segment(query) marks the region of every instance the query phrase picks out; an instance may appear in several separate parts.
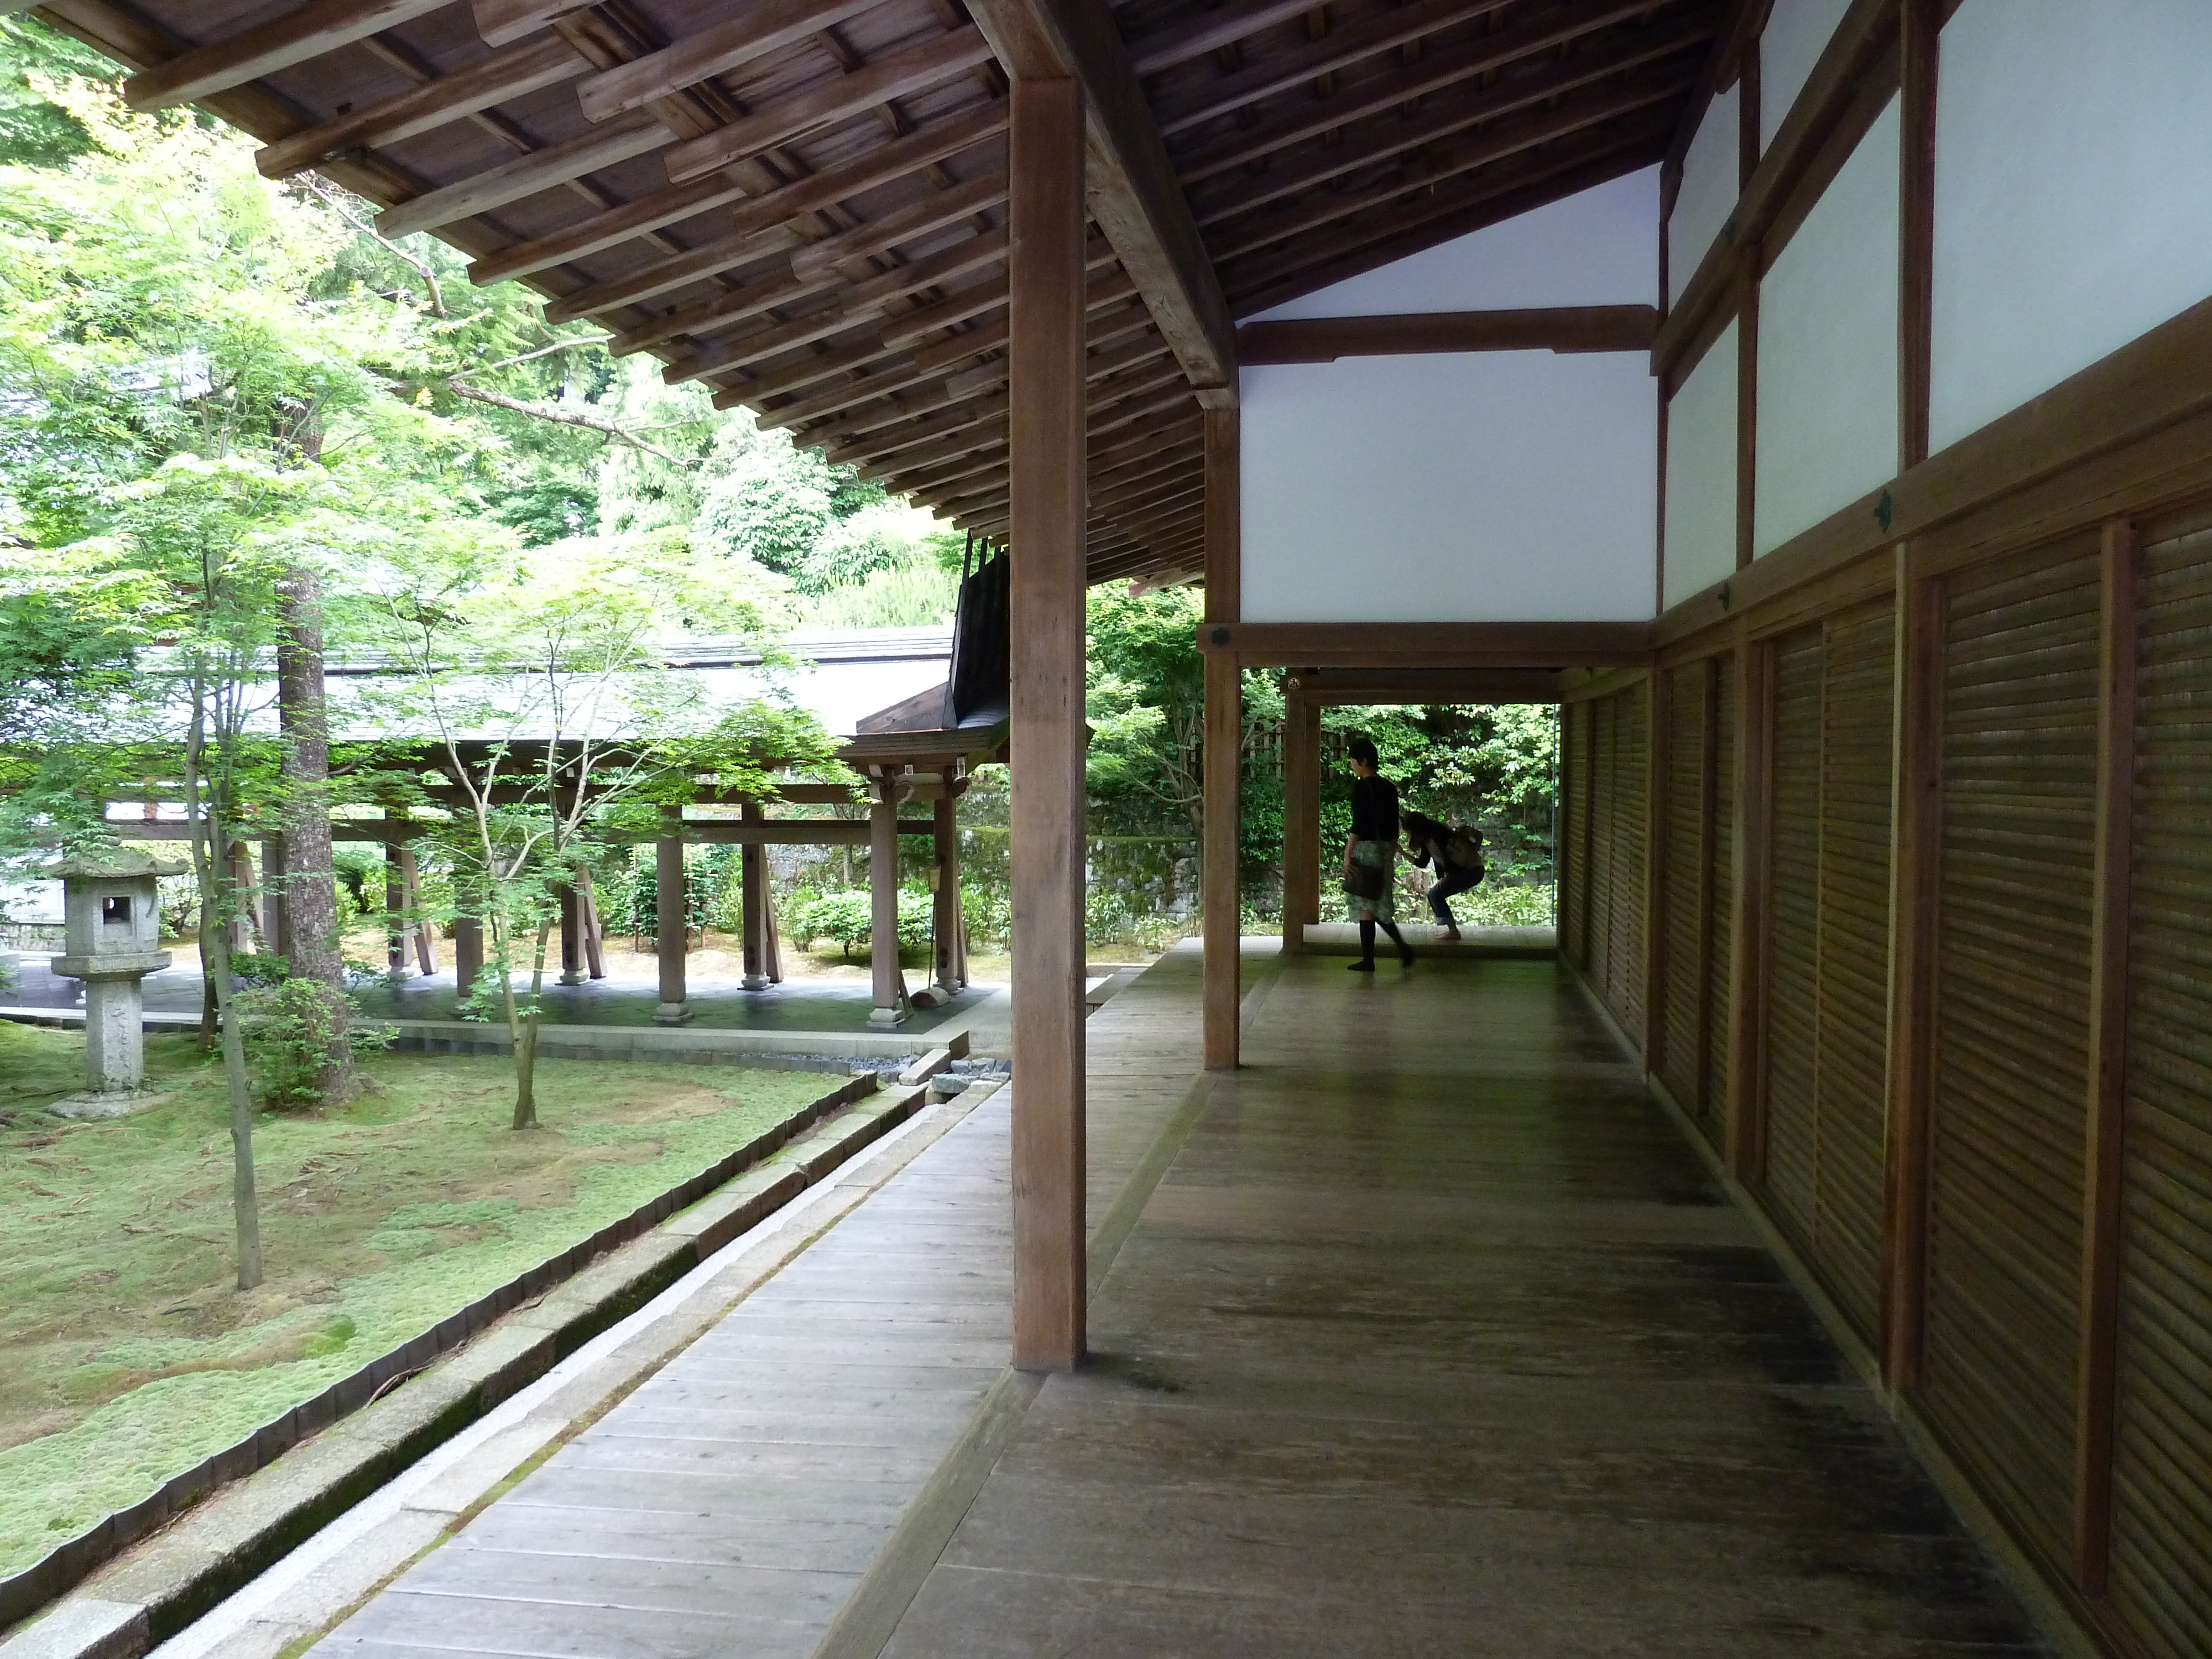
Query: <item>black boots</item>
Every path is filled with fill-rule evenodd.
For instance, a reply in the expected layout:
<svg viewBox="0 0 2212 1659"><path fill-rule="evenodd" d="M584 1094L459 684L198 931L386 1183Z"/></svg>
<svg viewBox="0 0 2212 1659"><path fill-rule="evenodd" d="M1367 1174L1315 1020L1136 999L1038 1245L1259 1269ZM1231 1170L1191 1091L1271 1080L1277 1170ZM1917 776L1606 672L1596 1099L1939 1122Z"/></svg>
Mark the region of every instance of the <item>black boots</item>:
<svg viewBox="0 0 2212 1659"><path fill-rule="evenodd" d="M1377 924L1374 919L1363 919L1358 924L1362 954L1358 960L1349 965L1349 971L1371 973L1375 971L1374 955L1375 935ZM1396 946L1402 964L1411 966L1414 960L1414 954L1395 924L1386 921L1380 924Z"/></svg>

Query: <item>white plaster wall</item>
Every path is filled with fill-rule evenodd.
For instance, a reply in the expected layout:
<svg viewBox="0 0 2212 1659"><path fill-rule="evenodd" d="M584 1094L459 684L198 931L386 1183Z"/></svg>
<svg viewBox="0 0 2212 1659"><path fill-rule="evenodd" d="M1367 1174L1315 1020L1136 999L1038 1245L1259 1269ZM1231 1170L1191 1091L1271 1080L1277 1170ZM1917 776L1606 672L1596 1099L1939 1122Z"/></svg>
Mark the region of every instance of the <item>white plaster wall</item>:
<svg viewBox="0 0 2212 1659"><path fill-rule="evenodd" d="M1256 367L1243 371L1243 617L1266 622L1641 620L1654 613L1656 403L1644 355L1509 352L1346 359L1330 364Z"/></svg>
<svg viewBox="0 0 2212 1659"><path fill-rule="evenodd" d="M1264 320L1585 305L1654 303L1656 295L1656 233L1658 222L1658 169L1655 167L1589 189L1240 320Z"/></svg>
<svg viewBox="0 0 2212 1659"><path fill-rule="evenodd" d="M2212 294L2212 4L2204 0L1967 0L1942 31L1938 115L1930 441L1939 450Z"/></svg>
<svg viewBox="0 0 2212 1659"><path fill-rule="evenodd" d="M1849 9L1851 0L1775 0L1760 36L1759 118L1761 154L1768 148L1834 32Z"/></svg>
<svg viewBox="0 0 2212 1659"><path fill-rule="evenodd" d="M1738 327L1732 320L1679 388L1668 406L1665 504L1664 603L1671 606L1733 574L1736 556L1737 390Z"/></svg>
<svg viewBox="0 0 2212 1659"><path fill-rule="evenodd" d="M1898 455L1899 105L1893 98L1761 281L1753 551L1761 556L1895 476Z"/></svg>
<svg viewBox="0 0 2212 1659"><path fill-rule="evenodd" d="M1667 228L1669 299L1678 296L1695 274L1698 265L1735 208L1740 195L1740 86L1732 86L1713 97L1686 153L1682 179Z"/></svg>

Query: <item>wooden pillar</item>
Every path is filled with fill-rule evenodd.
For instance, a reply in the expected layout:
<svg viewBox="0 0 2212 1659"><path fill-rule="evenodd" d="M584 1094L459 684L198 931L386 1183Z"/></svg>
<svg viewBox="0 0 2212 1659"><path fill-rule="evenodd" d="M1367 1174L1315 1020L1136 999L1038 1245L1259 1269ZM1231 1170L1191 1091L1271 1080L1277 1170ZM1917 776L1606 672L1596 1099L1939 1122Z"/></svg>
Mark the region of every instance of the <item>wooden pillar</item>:
<svg viewBox="0 0 2212 1659"><path fill-rule="evenodd" d="M1241 665L1231 653L1211 650L1205 653L1203 817L1201 896L1204 907L1203 1062L1206 1069L1234 1069L1239 1063L1241 902L1239 861L1242 738ZM1240 453L1238 410L1231 408L1205 410L1205 622L1231 624L1241 619L1239 523Z"/></svg>
<svg viewBox="0 0 2212 1659"><path fill-rule="evenodd" d="M768 872L765 847L749 843L740 846L742 988L750 991L767 989L772 981L769 973L767 941ZM747 801L741 805L741 822L750 824L764 822L764 813L757 802Z"/></svg>
<svg viewBox="0 0 2212 1659"><path fill-rule="evenodd" d="M1308 886L1317 885L1317 745L1310 747L1305 739L1310 704L1293 687L1286 692L1282 740L1284 805L1282 948L1285 954L1297 954L1304 951Z"/></svg>
<svg viewBox="0 0 2212 1659"><path fill-rule="evenodd" d="M228 853L234 912L229 922L231 948L234 952L249 950L256 927L249 910L256 888L250 848L246 842L234 840L229 842Z"/></svg>
<svg viewBox="0 0 2212 1659"><path fill-rule="evenodd" d="M2139 551L2134 526L2124 520L2108 524L2104 533L2097 805L2094 847L2085 1194L2087 1206L2080 1329L2075 1553L2077 1582L2092 1596L2104 1593L2109 1578L2125 1160L2133 787L2138 672Z"/></svg>
<svg viewBox="0 0 2212 1659"><path fill-rule="evenodd" d="M603 946L603 926L597 908L594 886L588 867L580 867L577 872L577 889L581 939L586 968L591 980L601 980L605 977Z"/></svg>
<svg viewBox="0 0 2212 1659"><path fill-rule="evenodd" d="M1893 813L1890 940L1891 993L1886 1139L1882 1355L1885 1380L1899 1394L1918 1386L1925 1318L1928 1211L1934 1070L1936 949L1939 876L1943 706L1943 589L1939 580L1914 579L1909 544L1896 550L1897 624L1893 773Z"/></svg>
<svg viewBox="0 0 2212 1659"><path fill-rule="evenodd" d="M383 845L386 872L384 900L387 971L395 977L405 974L408 952L406 916L409 905L409 853L404 843L388 841Z"/></svg>
<svg viewBox="0 0 2212 1659"><path fill-rule="evenodd" d="M404 926L411 940L419 973L426 976L438 973L434 926L423 911L417 860L410 845L402 842L398 849L404 915L413 919Z"/></svg>
<svg viewBox="0 0 2212 1659"><path fill-rule="evenodd" d="M1936 156L1935 149L1939 46L1943 0L1903 0L1899 31L1900 125L1899 360L1899 472L1911 469L1926 459L1929 453Z"/></svg>
<svg viewBox="0 0 2212 1659"><path fill-rule="evenodd" d="M290 943L289 921L284 898L286 866L284 848L281 837L270 836L261 841L261 869L262 930L264 946L270 954L288 955Z"/></svg>
<svg viewBox="0 0 2212 1659"><path fill-rule="evenodd" d="M1085 548L1084 251L1084 116L1080 89L1072 80L1016 80L1010 91L1010 279L1011 819L1013 1092L1012 1142L1014 1235L1013 1364L1029 1370L1073 1370L1084 1358L1086 1322L1084 994Z"/></svg>
<svg viewBox="0 0 2212 1659"><path fill-rule="evenodd" d="M1717 919L1719 900L1716 866L1720 827L1717 822L1718 787L1723 769L1733 766L1735 756L1717 754L1720 664L1717 657L1707 656L1699 663L1700 745L1697 908L1698 928L1696 947L1697 1018L1695 1030L1697 1108L1708 1113L1716 1091L1725 1081L1712 1075L1712 1035L1715 951L1718 946Z"/></svg>
<svg viewBox="0 0 2212 1659"><path fill-rule="evenodd" d="M483 964L483 936L481 921L474 916L463 915L455 917L453 926L453 939L457 996L466 997L472 989Z"/></svg>
<svg viewBox="0 0 2212 1659"><path fill-rule="evenodd" d="M933 917L933 935L935 981L948 995L960 990L966 983L961 943L963 916L961 900L957 800L963 785L958 767L946 767L941 774L943 788L933 805L933 840L936 879Z"/></svg>
<svg viewBox="0 0 2212 1659"><path fill-rule="evenodd" d="M908 1017L907 996L899 962L897 927L898 915L897 804L902 790L902 774L888 768L872 777L870 821L871 959L872 998L870 1024L874 1026L898 1025Z"/></svg>
<svg viewBox="0 0 2212 1659"><path fill-rule="evenodd" d="M1644 870L1641 899L1644 919L1643 1029L1639 1034L1643 1067L1648 1075L1659 1066L1665 1039L1668 979L1666 951L1670 909L1690 896L1667 892L1663 881L1672 854L1668 793L1671 783L1671 702L1675 692L1671 674L1655 665L1649 676L1646 699Z"/></svg>
<svg viewBox="0 0 2212 1659"><path fill-rule="evenodd" d="M559 955L560 967L558 983L566 987L581 984L585 978L582 948L582 912L578 891L573 880L562 883L557 889Z"/></svg>
<svg viewBox="0 0 2212 1659"><path fill-rule="evenodd" d="M679 1026L692 1018L688 1004L686 974L689 933L686 912L686 884L680 809L663 809L663 836L655 842L656 908L656 958L659 988L654 1024Z"/></svg>

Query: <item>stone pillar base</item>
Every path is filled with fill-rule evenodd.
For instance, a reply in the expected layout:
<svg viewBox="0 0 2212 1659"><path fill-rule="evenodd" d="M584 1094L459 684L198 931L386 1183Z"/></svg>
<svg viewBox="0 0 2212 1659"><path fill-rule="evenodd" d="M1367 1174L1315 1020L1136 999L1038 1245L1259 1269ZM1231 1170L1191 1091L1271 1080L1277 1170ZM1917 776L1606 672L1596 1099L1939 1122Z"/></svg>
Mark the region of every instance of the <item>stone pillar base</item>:
<svg viewBox="0 0 2212 1659"><path fill-rule="evenodd" d="M747 974L741 979L741 988L750 991L763 990L770 988L775 982L764 974Z"/></svg>
<svg viewBox="0 0 2212 1659"><path fill-rule="evenodd" d="M565 969L558 975L556 983L562 986L574 986L586 983L586 975L582 971Z"/></svg>
<svg viewBox="0 0 2212 1659"><path fill-rule="evenodd" d="M871 1010L868 1024L872 1027L895 1027L904 1023L908 1017L905 1010L896 1007L877 1007Z"/></svg>
<svg viewBox="0 0 2212 1659"><path fill-rule="evenodd" d="M653 1024L663 1026L676 1026L689 1024L693 1018L693 1012L686 1003L662 1003L658 1005L653 1018Z"/></svg>

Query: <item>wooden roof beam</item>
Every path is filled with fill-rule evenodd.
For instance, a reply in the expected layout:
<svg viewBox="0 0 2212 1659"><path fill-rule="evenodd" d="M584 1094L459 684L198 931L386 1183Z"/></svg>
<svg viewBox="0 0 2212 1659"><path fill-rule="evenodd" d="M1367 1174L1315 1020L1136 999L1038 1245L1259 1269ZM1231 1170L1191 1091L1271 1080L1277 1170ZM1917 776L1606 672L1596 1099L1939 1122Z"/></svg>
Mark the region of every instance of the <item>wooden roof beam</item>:
<svg viewBox="0 0 2212 1659"><path fill-rule="evenodd" d="M433 131L466 116L585 74L590 66L565 39L552 33L496 52L474 64L264 146L255 154L256 168L265 179L283 179L349 149L393 143Z"/></svg>
<svg viewBox="0 0 2212 1659"><path fill-rule="evenodd" d="M1424 102L1414 115L1362 125L1329 142L1317 142L1273 157L1264 173L1224 175L1210 193L1194 197L1193 205L1201 226L1209 229L1366 167L1377 166L1405 152L1468 133L1465 141L1493 160L1680 97L1692 85L1695 71L1687 64L1666 64L1614 85L1615 78L1650 63L1678 56L1703 41L1703 31L1653 31L1632 41L1617 54L1580 53L1564 60L1557 70L1472 87L1458 96Z"/></svg>
<svg viewBox="0 0 2212 1659"><path fill-rule="evenodd" d="M1327 363L1342 357L1538 349L1563 353L1649 350L1657 325L1657 308L1648 304L1512 309L1385 316L1356 316L1245 324L1237 331L1241 364Z"/></svg>
<svg viewBox="0 0 2212 1659"><path fill-rule="evenodd" d="M872 7L881 0L753 0L729 21L678 40L670 46L593 75L578 88L580 105L586 118L596 123L690 88L800 42Z"/></svg>
<svg viewBox="0 0 2212 1659"><path fill-rule="evenodd" d="M126 78L123 89L125 101L136 111L154 111L194 101L234 88L436 10L448 0L313 0L313 3L200 46Z"/></svg>
<svg viewBox="0 0 2212 1659"><path fill-rule="evenodd" d="M672 182L680 182L754 156L805 134L947 81L990 60L990 47L973 25L955 28L769 103L740 119L674 147L666 159Z"/></svg>
<svg viewBox="0 0 2212 1659"><path fill-rule="evenodd" d="M414 198L380 213L374 223L378 234L391 240L468 218L672 144L675 136L652 116L636 116L601 129L591 131Z"/></svg>
<svg viewBox="0 0 2212 1659"><path fill-rule="evenodd" d="M556 18L592 3L592 0L472 0L472 14L479 35L489 45L502 46L536 33Z"/></svg>
<svg viewBox="0 0 2212 1659"><path fill-rule="evenodd" d="M1304 15L1314 9L1312 0L1246 0L1246 3L1225 6L1179 21L1159 30L1141 34L1127 46L1132 69L1140 76L1149 76L1209 53Z"/></svg>
<svg viewBox="0 0 2212 1659"><path fill-rule="evenodd" d="M1207 403L1232 407L1237 399L1233 325L1222 289L1105 0L969 0L969 9L989 40L1002 66L1012 78L1073 77L1083 88L1088 143L1087 185L1091 215L1131 276L1188 380Z"/></svg>
<svg viewBox="0 0 2212 1659"><path fill-rule="evenodd" d="M1192 146L1178 156L1178 168L1187 185L1271 155L1287 147L1552 49L1565 42L1652 9L1652 0L1615 0L1601 13L1584 15L1580 23L1526 25L1424 54L1386 77L1358 80L1328 96L1301 102L1213 140ZM1711 27L1694 20L1684 26L1664 26L1670 51L1711 34Z"/></svg>

